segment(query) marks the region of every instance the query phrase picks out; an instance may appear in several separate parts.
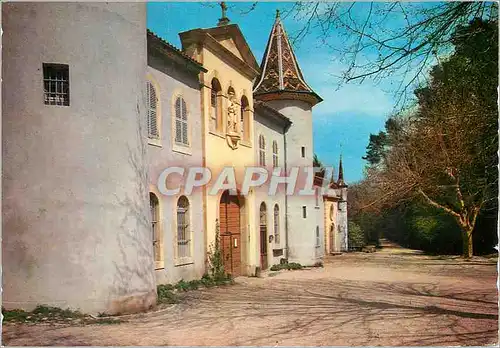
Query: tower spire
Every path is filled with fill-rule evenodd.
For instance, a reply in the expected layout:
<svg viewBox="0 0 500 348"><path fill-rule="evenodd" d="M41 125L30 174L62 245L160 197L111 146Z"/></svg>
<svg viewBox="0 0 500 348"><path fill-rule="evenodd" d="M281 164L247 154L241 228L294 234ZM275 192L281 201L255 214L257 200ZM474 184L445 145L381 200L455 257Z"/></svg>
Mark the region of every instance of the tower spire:
<svg viewBox="0 0 500 348"><path fill-rule="evenodd" d="M318 96L306 82L298 63L280 17L279 9L277 10L275 20L268 41L261 65L261 75L258 77L254 86L254 96L262 101L280 99L295 99L302 100L315 105L323 100Z"/></svg>
<svg viewBox="0 0 500 348"><path fill-rule="evenodd" d="M345 185L343 172L342 157L342 152L340 155L339 167L339 171L337 184L340 186L344 186Z"/></svg>
<svg viewBox="0 0 500 348"><path fill-rule="evenodd" d="M226 16L227 7L224 1L223 0L220 4L222 15L217 25L219 26L223 26L228 24L231 21Z"/></svg>

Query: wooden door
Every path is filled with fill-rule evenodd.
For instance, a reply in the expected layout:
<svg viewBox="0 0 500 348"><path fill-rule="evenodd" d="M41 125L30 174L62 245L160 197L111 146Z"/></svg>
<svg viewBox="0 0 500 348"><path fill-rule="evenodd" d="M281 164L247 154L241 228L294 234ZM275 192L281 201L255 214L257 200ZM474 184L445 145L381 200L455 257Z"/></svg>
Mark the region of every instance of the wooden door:
<svg viewBox="0 0 500 348"><path fill-rule="evenodd" d="M238 196L231 196L227 190L222 196L220 201L219 212L221 248L222 256L223 254L225 272L232 275L233 277L241 275L241 228L240 205Z"/></svg>

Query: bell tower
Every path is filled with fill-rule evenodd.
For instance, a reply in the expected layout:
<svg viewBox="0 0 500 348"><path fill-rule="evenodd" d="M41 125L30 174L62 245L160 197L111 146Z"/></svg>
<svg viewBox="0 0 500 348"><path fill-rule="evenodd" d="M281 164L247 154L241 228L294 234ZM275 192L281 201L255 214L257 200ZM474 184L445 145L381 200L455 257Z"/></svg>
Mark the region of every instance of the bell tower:
<svg viewBox="0 0 500 348"><path fill-rule="evenodd" d="M299 167L299 176L294 195L287 198L287 227L289 235L288 258L304 265L316 263L315 247L317 228L322 229L322 224L316 220L316 206L314 194L303 196L297 194L307 181L304 168L312 167L313 155L312 108L322 100L306 82L303 75L285 30L278 11L271 31L261 65L261 75L257 78L253 91L254 99L264 102L290 119L292 123L286 134L286 159L288 168Z"/></svg>

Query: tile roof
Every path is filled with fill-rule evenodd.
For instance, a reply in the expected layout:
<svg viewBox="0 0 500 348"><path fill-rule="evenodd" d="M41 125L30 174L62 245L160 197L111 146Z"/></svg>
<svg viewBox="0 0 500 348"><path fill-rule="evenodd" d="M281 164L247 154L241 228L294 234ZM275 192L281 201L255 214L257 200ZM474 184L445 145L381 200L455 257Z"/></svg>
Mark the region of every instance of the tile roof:
<svg viewBox="0 0 500 348"><path fill-rule="evenodd" d="M206 70L201 63L192 58L187 55L181 50L176 47L160 37L150 30L148 28L147 33L147 35L160 42L164 47L165 48L176 54L180 57L184 59L188 62L194 64L200 68L200 70L206 71Z"/></svg>
<svg viewBox="0 0 500 348"><path fill-rule="evenodd" d="M313 97L308 99L318 102L323 101L305 81L302 73L278 13L271 32L263 58L261 65L261 74L257 79L254 88L254 96L263 95L273 93L292 92L296 97L300 98L306 94Z"/></svg>

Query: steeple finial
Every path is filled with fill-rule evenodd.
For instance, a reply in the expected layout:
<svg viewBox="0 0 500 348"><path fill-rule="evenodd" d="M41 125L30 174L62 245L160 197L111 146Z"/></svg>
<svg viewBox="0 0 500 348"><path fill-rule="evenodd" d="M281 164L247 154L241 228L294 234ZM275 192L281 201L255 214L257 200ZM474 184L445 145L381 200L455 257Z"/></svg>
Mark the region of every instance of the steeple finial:
<svg viewBox="0 0 500 348"><path fill-rule="evenodd" d="M220 26L226 25L231 21L226 16L227 7L224 1L223 0L220 4L222 15L223 16L219 19L218 26Z"/></svg>
<svg viewBox="0 0 500 348"><path fill-rule="evenodd" d="M344 179L343 173L342 156L342 152L340 155L339 167L338 182L337 180L338 185L343 186L345 184Z"/></svg>
<svg viewBox="0 0 500 348"><path fill-rule="evenodd" d="M278 9L276 9L276 19L280 18L280 10Z"/></svg>

